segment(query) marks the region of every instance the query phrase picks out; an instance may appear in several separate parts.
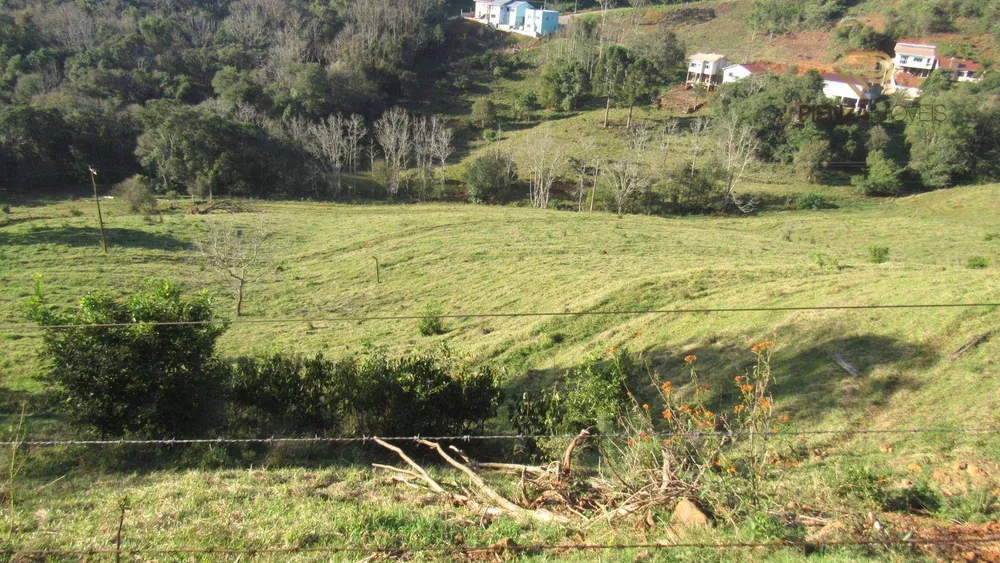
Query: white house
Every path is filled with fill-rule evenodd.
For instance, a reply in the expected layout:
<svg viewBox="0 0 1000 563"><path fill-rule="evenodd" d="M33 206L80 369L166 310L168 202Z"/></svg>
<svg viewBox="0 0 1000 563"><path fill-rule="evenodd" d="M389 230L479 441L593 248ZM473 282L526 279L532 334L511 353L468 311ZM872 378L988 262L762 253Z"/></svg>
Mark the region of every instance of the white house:
<svg viewBox="0 0 1000 563"><path fill-rule="evenodd" d="M528 2L517 0L507 6L507 20L500 26L502 27L506 26L508 28L521 28L525 26L526 12L532 9L532 7Z"/></svg>
<svg viewBox="0 0 1000 563"><path fill-rule="evenodd" d="M893 60L896 72L904 72L918 76L926 77L936 68L938 60L936 49L934 45L901 42L896 44L895 52L895 56Z"/></svg>
<svg viewBox="0 0 1000 563"><path fill-rule="evenodd" d="M953 57L939 60L939 68L949 71L952 80L962 82L977 82L981 80L981 75L980 73L983 69L983 65L971 60Z"/></svg>
<svg viewBox="0 0 1000 563"><path fill-rule="evenodd" d="M698 84L705 84L709 91L723 82L723 69L729 65L725 55L710 53L698 53L690 57L687 75L686 83L689 87Z"/></svg>
<svg viewBox="0 0 1000 563"><path fill-rule="evenodd" d="M824 84L823 91L826 96L836 101L843 106L860 111L870 109L879 94L878 88L856 77L850 75L834 73L824 73L822 77Z"/></svg>
<svg viewBox="0 0 1000 563"><path fill-rule="evenodd" d="M503 31L513 32L534 37L538 37L557 31L559 26L559 12L554 10L537 9L527 2L522 0L476 0L474 12L470 14L463 12L463 17L470 18Z"/></svg>
<svg viewBox="0 0 1000 563"><path fill-rule="evenodd" d="M756 74L765 74L769 69L762 65L754 63L743 63L728 66L723 69L723 76L722 83L728 83L735 82Z"/></svg>
<svg viewBox="0 0 1000 563"><path fill-rule="evenodd" d="M514 3L515 0L476 0L476 5L474 14L474 18L495 27L506 24L508 17L509 5Z"/></svg>
<svg viewBox="0 0 1000 563"><path fill-rule="evenodd" d="M554 10L540 9L527 9L525 15L523 30L526 34L532 35L537 37L557 31L559 26L559 12Z"/></svg>

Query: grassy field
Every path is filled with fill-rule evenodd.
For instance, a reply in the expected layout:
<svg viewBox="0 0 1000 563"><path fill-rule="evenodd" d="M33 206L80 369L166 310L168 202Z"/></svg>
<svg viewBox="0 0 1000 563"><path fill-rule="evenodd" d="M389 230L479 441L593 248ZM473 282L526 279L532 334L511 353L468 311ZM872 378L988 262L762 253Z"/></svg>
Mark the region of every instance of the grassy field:
<svg viewBox="0 0 1000 563"><path fill-rule="evenodd" d="M726 382L746 368L751 344L766 339L776 340L777 407L797 430L826 428L983 427L996 425L1000 388L995 361L999 342L994 338L953 362L945 358L971 337L996 327L997 310L985 307L936 310L835 311L448 319L444 336L421 337L414 321L322 322L330 316L418 315L431 303L448 313L543 312L693 308L1000 302L997 185L934 192L891 201L841 199L841 208L822 211L771 211L747 218L623 216L464 205L357 206L311 203L259 203L251 214L190 215L179 201L158 222L127 214L117 201L104 202L111 254L101 254L92 200L14 201L9 222L0 229L1 324L22 324L24 305L39 275L53 302L68 307L88 291L126 293L147 279L170 278L189 291L207 290L227 317L232 303L192 247L211 222L265 219L273 229L277 259L269 275L249 292L248 318L309 318L311 323L234 324L220 342L226 356L281 350L342 356L374 343L397 352L446 344L457 352L505 365L507 391L549 385L585 357L621 346L642 353L660 375L683 384L683 355L695 353L720 402L733 395ZM276 451L260 470L242 468L120 473L106 458L41 452L25 474L14 544L29 547L107 547L113 538L118 496L130 494L129 546L391 545L445 545L461 534L469 544L489 544L509 536L521 543L566 541L567 530L501 519L481 528L475 516L387 485L385 478L355 464L358 452L333 453L344 461L302 465ZM926 477L958 460L994 469L1000 450L993 436L919 436L803 438L798 447L825 451L772 485L776 499L791 498L842 515L858 508L830 499L832 479L856 463L889 464L904 477L914 463ZM44 367L37 357L39 338L31 330L5 330L0 355L4 411L9 422L27 400L29 433L34 437L73 435L45 395ZM650 539L660 532L600 527L586 531L587 541ZM713 538L766 539L771 531L720 526ZM889 263L870 264L867 249L874 244L890 247ZM831 358L839 352L863 373L851 378ZM990 268L967 268L971 256L986 256ZM830 558L880 557L869 552L843 552ZM212 456L210 449L191 454L196 466ZM376 283L373 256L381 263L381 283ZM794 194L794 187L778 186L780 194Z"/></svg>

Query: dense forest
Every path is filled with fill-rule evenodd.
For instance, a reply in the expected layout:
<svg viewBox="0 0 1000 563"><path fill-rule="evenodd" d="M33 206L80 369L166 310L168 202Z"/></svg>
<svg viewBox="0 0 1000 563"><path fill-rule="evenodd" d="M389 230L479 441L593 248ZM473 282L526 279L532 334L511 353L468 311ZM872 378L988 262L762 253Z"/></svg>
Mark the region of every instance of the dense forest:
<svg viewBox="0 0 1000 563"><path fill-rule="evenodd" d="M88 164L98 167L106 184L143 172L164 191L174 190L252 195L266 189L269 193L291 195L304 188L314 192L323 180L314 176L324 147L309 128L351 125L349 117L330 125L327 117L356 115L367 124L420 86L419 62L439 56L444 44L445 4L439 0L338 0L322 3L246 0L210 2L146 2L140 1L49 4L4 2L0 20L0 174L5 184L38 186L86 180Z"/></svg>
<svg viewBox="0 0 1000 563"><path fill-rule="evenodd" d="M629 107L626 144L682 133L695 139L689 174L676 170L643 171L644 167L620 162L597 168L573 153L524 184L533 204L545 206L556 178L584 186L599 168L613 198L605 208L662 212L726 208L746 162L736 166L744 153L755 161L797 165L808 181L853 182L865 195L894 195L913 188L932 188L999 179L1000 81L990 72L980 84L952 84L944 75L930 77L920 103L899 98L883 100L881 117L857 123L833 123L799 117L796 108L823 103L820 77L769 76L720 89L710 105L711 122L677 129L676 122L641 124L639 135L632 134L632 108L650 105L665 88L682 80L685 48L669 29L627 42L623 39L635 18L577 18L561 32L543 60L527 60L481 27L475 36L451 20L466 3L441 0L333 0L326 2L259 0L176 1L110 0L48 3L3 0L0 15L0 179L4 186L31 189L85 183L94 165L104 186L124 182L125 189L171 194L337 198L352 190L343 177L367 170L384 195L422 198L445 180L444 167L456 148L455 138L495 138L503 120L520 127L537 108L566 113L591 108ZM749 7L748 30L777 34L812 28L831 28L844 48L876 49L908 34L954 30L959 20L973 31L991 32L998 2L914 0L886 11L884 31L844 18L851 5L840 0L755 0ZM504 77L529 65L542 77L538 88L521 92L500 111L487 94L473 103L467 132L427 110L435 103L451 116L473 89L468 76ZM493 201L518 179L512 161L498 152L471 164L463 179L471 201ZM552 3L567 11L627 5L609 0ZM729 154L728 165L694 164L713 154ZM702 134L723 145L721 153L695 138ZM632 7L680 3L632 0ZM921 118L920 105L937 116L933 122Z"/></svg>

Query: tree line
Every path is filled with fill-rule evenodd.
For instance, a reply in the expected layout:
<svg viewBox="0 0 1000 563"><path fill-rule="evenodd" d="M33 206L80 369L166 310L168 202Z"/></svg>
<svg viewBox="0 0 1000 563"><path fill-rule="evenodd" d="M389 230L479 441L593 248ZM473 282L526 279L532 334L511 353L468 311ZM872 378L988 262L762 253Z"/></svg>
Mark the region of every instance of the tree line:
<svg viewBox="0 0 1000 563"><path fill-rule="evenodd" d="M102 171L104 181L113 183L141 172L161 191L242 195L301 195L343 188L337 173L371 166L373 134L357 134L364 128L373 130L377 119L417 89L422 79L416 63L446 49L444 0L367 0L320 3L268 0L222 0L210 2L61 2L46 4L9 0L0 5L0 177L6 185L38 186L78 182L86 178L88 164Z"/></svg>

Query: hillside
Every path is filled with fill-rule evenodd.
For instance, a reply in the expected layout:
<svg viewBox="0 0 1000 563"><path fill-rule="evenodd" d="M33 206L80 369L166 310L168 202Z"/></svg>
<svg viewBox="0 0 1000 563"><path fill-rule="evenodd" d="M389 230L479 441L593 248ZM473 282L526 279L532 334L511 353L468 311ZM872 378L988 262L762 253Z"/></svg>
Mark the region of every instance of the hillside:
<svg viewBox="0 0 1000 563"><path fill-rule="evenodd" d="M1000 300L996 189L993 184L814 212L770 212L746 218L624 216L437 204L404 207L269 203L230 218L242 223L265 216L282 251L277 269L249 293L248 319L283 318L317 319L306 323L232 325L221 344L225 355L278 350L341 356L371 341L398 351L447 343L456 353L494 359L510 369L503 385L513 397L523 388L548 386L584 357L620 346L645 354L660 375L684 385L682 356L695 353L719 400L731 395L726 382L744 370L750 344L774 339L777 412L790 417L792 429L989 427L997 423L996 338L951 362L945 357L973 336L996 326L994 308L633 315L556 318L447 319L442 337L419 337L415 321L322 322L332 316L418 315L432 301L448 313L473 313L995 302ZM559 543L560 529L501 520L479 532L467 527L457 514L428 497L386 489L379 474L349 464L358 454L340 450L325 451L347 465L291 461L295 448L275 449L267 458L268 471L213 468L220 453L200 450L204 472L155 471L110 481L83 468L92 463L125 463L91 451L64 479L60 452L37 451L26 483L38 483L39 492L24 493L19 545L32 548L107 545L112 532L92 532L114 519L116 496L127 492L132 500L126 536L131 547L298 545L435 545L461 533L470 544L490 544L504 538ZM231 220L226 215L193 216L178 208L151 224L113 202L105 204L111 253L101 255L88 198L71 201L19 201L0 235L3 251L3 323L23 323L20 312L39 274L54 303L68 306L96 283L111 293L128 292L145 278L172 278L188 291L207 289L224 313L231 302L190 247L211 222ZM822 514L848 514L856 508L830 498L826 485L866 464L894 467L893 476L922 466L932 487L945 487L957 477L937 473L960 461L991 469L999 452L989 436L907 436L812 437L796 441L824 455L798 466L774 483L774 493L816 507ZM73 435L43 393L36 332L5 330L2 362L7 420L15 420L19 402L28 400L28 431L33 438ZM712 538L769 539L774 532L720 528ZM601 528L586 535L589 539L637 541L627 529ZM869 264L867 247L878 244L890 247L889 263ZM852 379L831 358L840 353L863 373ZM986 256L993 266L982 270L965 267L970 256ZM375 282L373 256L381 263L381 284ZM415 501L433 507L417 512L406 507ZM844 557L871 557L872 553L846 551ZM357 511L358 497L371 507Z"/></svg>

